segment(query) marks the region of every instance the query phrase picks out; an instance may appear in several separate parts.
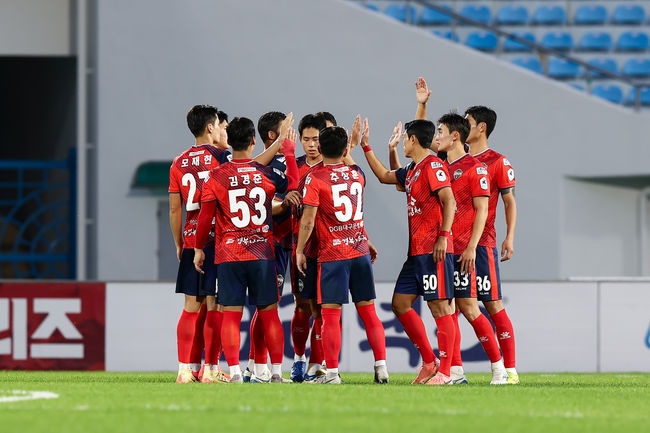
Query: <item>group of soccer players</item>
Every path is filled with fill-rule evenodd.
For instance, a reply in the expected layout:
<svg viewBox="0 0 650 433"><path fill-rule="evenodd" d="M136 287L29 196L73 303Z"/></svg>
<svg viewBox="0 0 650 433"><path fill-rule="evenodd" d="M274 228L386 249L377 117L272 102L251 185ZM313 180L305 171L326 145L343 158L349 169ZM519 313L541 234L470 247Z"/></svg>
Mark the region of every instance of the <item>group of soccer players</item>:
<svg viewBox="0 0 650 433"><path fill-rule="evenodd" d="M363 209L365 176L350 154L359 143L370 167L380 182L393 184L407 195L409 234L408 257L397 279L392 302L393 310L422 357L422 365L413 384L441 385L466 383L460 351L459 311L468 319L492 364L492 384L519 383L515 366L514 331L502 303L494 224L499 194L504 202L508 235L502 245L501 261L512 257L516 213L514 172L508 160L487 147L487 140L496 123L496 112L483 106L470 107L463 116L453 113L443 115L436 126L425 118L430 91L422 77L415 83L418 106L415 121L397 125L388 143L390 170L384 167L371 148L369 123L358 115L350 132L336 125L335 117L326 112L305 115L294 131L292 113L269 112L260 117L256 128L267 150L254 158L255 126L251 120L240 116L230 120L213 106L195 105L187 115L188 126L195 138L195 145L176 157L170 169L170 222L180 263L175 292L185 294L185 304L177 328L179 367L177 382L283 383L290 382L342 384L338 369L341 344L341 308L351 297L363 322L374 357L374 383L388 383L385 334L374 307L375 291L372 264L378 255L364 228ZM296 308L291 323L291 337L295 355L290 380L283 378L281 369L284 350L284 335L277 308L289 267ZM251 345L248 366L242 371L239 358L241 317L248 296L248 303L257 307L250 326ZM436 321L439 358L434 355L423 322L412 306L422 295ZM403 140L405 156L413 160L405 167L401 167L396 145ZM478 308L481 299L495 326L497 339L489 320ZM222 350L229 368L227 373L218 368ZM298 137L306 155L294 157ZM182 225L182 205L188 212L184 229ZM306 360L306 341L310 339L310 357Z"/></svg>

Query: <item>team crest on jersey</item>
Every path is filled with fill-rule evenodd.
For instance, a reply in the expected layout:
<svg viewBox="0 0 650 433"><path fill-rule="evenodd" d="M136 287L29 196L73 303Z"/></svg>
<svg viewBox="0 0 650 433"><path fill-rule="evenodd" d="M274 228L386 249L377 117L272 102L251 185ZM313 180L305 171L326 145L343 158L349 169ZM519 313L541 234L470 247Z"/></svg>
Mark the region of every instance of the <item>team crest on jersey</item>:
<svg viewBox="0 0 650 433"><path fill-rule="evenodd" d="M507 158L504 158L503 161L503 165L506 166L511 166L511 164Z"/></svg>
<svg viewBox="0 0 650 433"><path fill-rule="evenodd" d="M462 169L458 169L454 172L453 177L454 175L454 180L457 180L463 173Z"/></svg>
<svg viewBox="0 0 650 433"><path fill-rule="evenodd" d="M284 276L280 274L278 274L277 277L277 282L278 286L283 286L284 282Z"/></svg>
<svg viewBox="0 0 650 433"><path fill-rule="evenodd" d="M488 185L487 178L483 177L480 180L480 186L483 190L487 190L488 189Z"/></svg>
<svg viewBox="0 0 650 433"><path fill-rule="evenodd" d="M511 167L507 172L508 178L510 181L514 180L515 176L514 171Z"/></svg>
<svg viewBox="0 0 650 433"><path fill-rule="evenodd" d="M418 170L414 175L412 182L414 182L418 179L420 174L421 174L421 170Z"/></svg>
<svg viewBox="0 0 650 433"><path fill-rule="evenodd" d="M439 170L436 172L436 176L439 181L444 182L447 178L447 176L444 170Z"/></svg>
<svg viewBox="0 0 650 433"><path fill-rule="evenodd" d="M298 282L298 288L299 292L302 292L304 289L304 283L302 279L299 279Z"/></svg>
<svg viewBox="0 0 650 433"><path fill-rule="evenodd" d="M269 231L269 225L264 225L261 229L263 233L268 233Z"/></svg>
<svg viewBox="0 0 650 433"><path fill-rule="evenodd" d="M477 174L482 175L487 175L488 173L487 168L483 167L478 167L476 168Z"/></svg>
<svg viewBox="0 0 650 433"><path fill-rule="evenodd" d="M232 154L228 154L227 157L227 159L229 162L232 161L233 157L232 158Z"/></svg>
<svg viewBox="0 0 650 433"><path fill-rule="evenodd" d="M432 169L441 168L444 166L438 162L434 161L432 162L431 163L431 167Z"/></svg>
<svg viewBox="0 0 650 433"><path fill-rule="evenodd" d="M285 163L286 159L285 156L281 156L277 158L278 161L282 163Z"/></svg>

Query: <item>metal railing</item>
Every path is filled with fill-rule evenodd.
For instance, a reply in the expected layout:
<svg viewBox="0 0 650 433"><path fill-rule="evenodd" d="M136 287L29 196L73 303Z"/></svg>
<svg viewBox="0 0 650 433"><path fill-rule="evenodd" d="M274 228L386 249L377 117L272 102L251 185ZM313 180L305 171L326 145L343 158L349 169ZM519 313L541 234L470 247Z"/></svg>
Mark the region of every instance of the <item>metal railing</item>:
<svg viewBox="0 0 650 433"><path fill-rule="evenodd" d="M409 0L404 2L407 6L407 23L413 25L419 25L417 16L413 16L411 5L415 4L428 7L440 13L451 17L451 24L444 27L451 27L452 33L456 34L456 27L460 23L470 26L477 27L493 33L497 36L497 50L495 54L501 54L500 48L504 39L510 39L531 48L540 58L545 75L550 78L548 71L548 62L546 56L550 55L564 59L584 68L585 76L581 77L588 81L595 77L599 78L606 77L629 85L634 89L635 95L634 108L637 112L641 106L641 89L650 87L650 81L636 79L619 73L615 73L589 63L570 55L563 51L547 48L539 44L520 37L512 33L501 30L497 25L483 23L461 15L455 11L441 6L430 0ZM591 94L591 88L587 86L587 93ZM365 6L366 0L359 2Z"/></svg>

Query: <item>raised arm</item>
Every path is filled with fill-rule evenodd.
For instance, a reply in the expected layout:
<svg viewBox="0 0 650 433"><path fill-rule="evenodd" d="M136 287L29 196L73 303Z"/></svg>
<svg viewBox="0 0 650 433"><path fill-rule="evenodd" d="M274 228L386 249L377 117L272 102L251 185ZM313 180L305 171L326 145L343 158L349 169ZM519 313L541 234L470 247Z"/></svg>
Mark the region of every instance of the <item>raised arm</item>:
<svg viewBox="0 0 650 433"><path fill-rule="evenodd" d="M355 162L351 154L352 150L358 145L360 141L361 129L361 121L360 115L357 115L353 124L351 133L349 135L347 152L342 161L347 165L354 165Z"/></svg>
<svg viewBox="0 0 650 433"><path fill-rule="evenodd" d="M297 189L299 181L299 173L295 156L296 137L297 137L296 131L290 127L287 137L284 141L282 147L282 152L285 156L286 174L288 181L287 191L291 191Z"/></svg>
<svg viewBox="0 0 650 433"><path fill-rule="evenodd" d="M182 202L180 193L169 193L169 216L170 226L173 236L178 260L180 261L180 259L183 247L182 224Z"/></svg>
<svg viewBox="0 0 650 433"><path fill-rule="evenodd" d="M299 271L304 277L306 270L306 258L304 254L304 248L313 231L316 216L318 208L317 206L304 205L302 218L300 219L299 226L298 242L296 249L296 264Z"/></svg>
<svg viewBox="0 0 650 433"><path fill-rule="evenodd" d="M416 89L417 107L415 119L418 120L426 120L426 105L430 96L431 92L428 88L427 84L423 77L419 77L415 84Z"/></svg>
<svg viewBox="0 0 650 433"><path fill-rule="evenodd" d="M456 202L451 187L447 186L442 188L437 191L438 197L442 203L443 209L443 217L439 235L433 248L434 262L438 262L444 260L447 249L448 236L452 226L456 209Z"/></svg>
<svg viewBox="0 0 650 433"><path fill-rule="evenodd" d="M501 261L507 261L514 255L514 237L517 218L517 209L515 197L515 188L513 187L503 191L501 194L505 210L505 218L507 230L507 234L505 239L502 244L501 251Z"/></svg>
<svg viewBox="0 0 650 433"><path fill-rule="evenodd" d="M376 156L368 143L369 133L368 118L364 119L364 133L361 142L362 149L370 167L377 178L381 183L390 184L398 184L397 177L394 171L387 169ZM389 142L389 147L391 142L395 140L399 141L401 134L401 123L399 129L395 128Z"/></svg>
<svg viewBox="0 0 650 433"><path fill-rule="evenodd" d="M291 127L293 123L293 114L291 111L287 116L280 124L280 133L277 139L267 149L253 159L257 162L264 165L268 165L272 161L274 156L281 151L282 147Z"/></svg>

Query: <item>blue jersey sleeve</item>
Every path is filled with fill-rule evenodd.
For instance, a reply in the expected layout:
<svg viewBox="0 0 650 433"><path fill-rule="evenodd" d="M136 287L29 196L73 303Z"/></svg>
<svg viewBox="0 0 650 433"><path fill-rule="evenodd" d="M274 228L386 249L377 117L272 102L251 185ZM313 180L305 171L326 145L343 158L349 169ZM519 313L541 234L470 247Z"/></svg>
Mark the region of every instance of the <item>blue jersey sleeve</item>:
<svg viewBox="0 0 650 433"><path fill-rule="evenodd" d="M405 186L406 179L408 172L408 166L406 167L402 167L396 170L395 173L398 183L403 189Z"/></svg>
<svg viewBox="0 0 650 433"><path fill-rule="evenodd" d="M271 168L270 173L270 179L276 188L276 195L282 196L286 193L288 186L288 180L284 172L276 168Z"/></svg>

